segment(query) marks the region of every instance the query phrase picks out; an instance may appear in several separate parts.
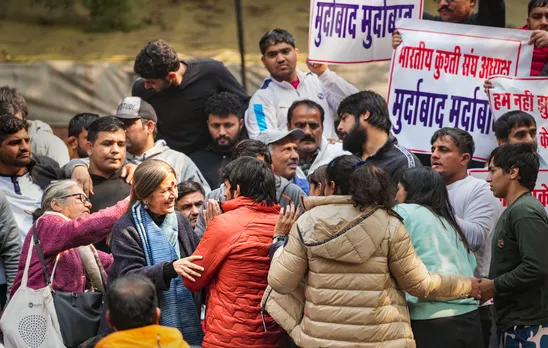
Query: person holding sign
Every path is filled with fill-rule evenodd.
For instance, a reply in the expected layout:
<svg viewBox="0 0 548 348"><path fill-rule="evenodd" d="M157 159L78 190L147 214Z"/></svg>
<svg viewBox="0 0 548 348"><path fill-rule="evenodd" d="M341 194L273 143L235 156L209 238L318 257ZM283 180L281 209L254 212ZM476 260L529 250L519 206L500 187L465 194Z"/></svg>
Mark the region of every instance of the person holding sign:
<svg viewBox="0 0 548 348"><path fill-rule="evenodd" d="M266 33L261 39L259 43L262 55L261 59L263 64L270 74L264 81L261 87L251 98L248 109L245 115L245 125L251 139L255 139L262 132L268 129L277 129L287 130L287 113L289 108L294 101L302 99L309 99L318 103L326 111L324 124L324 135L329 139L337 139L334 122L334 115L341 100L348 95L358 92L356 88L337 75L324 64L315 64L309 63L308 67L311 72L305 73L296 68L299 50L295 47L295 39L290 33L282 29L275 29Z"/></svg>
<svg viewBox="0 0 548 348"><path fill-rule="evenodd" d="M505 5L504 0L478 0L479 4L477 13L473 13L473 9L477 0L435 0L439 16L434 16L428 13L423 13L423 19L430 20L464 24L499 27L505 28Z"/></svg>
<svg viewBox="0 0 548 348"><path fill-rule="evenodd" d="M537 126L533 116L523 111L510 111L498 118L494 124L494 129L498 144L501 146L507 144L527 143L531 144L537 148ZM548 169L548 164L540 156L540 169Z"/></svg>
<svg viewBox="0 0 548 348"><path fill-rule="evenodd" d="M532 144L523 143L504 145L494 150L489 159L489 174L487 179L494 196L505 199L508 205L497 223L493 240L493 252L489 279L482 279L480 283L482 300L493 298L497 313L497 328L505 348L516 347L548 347L548 308L545 304L548 300L548 226L548 216L543 206L531 193L535 186L539 169L539 156Z"/></svg>

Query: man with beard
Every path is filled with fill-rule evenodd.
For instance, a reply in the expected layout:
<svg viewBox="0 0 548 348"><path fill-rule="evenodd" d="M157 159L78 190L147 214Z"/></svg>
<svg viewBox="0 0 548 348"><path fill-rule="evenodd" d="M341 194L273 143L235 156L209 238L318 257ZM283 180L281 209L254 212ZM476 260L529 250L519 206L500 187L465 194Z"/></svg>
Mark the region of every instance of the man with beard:
<svg viewBox="0 0 548 348"><path fill-rule="evenodd" d="M210 96L224 91L234 93L245 103L249 100L248 95L234 77L222 63L211 59L199 58L180 61L176 52L168 43L162 40L156 40L148 43L137 56L134 65L134 72L142 78L133 83L132 96L141 97L153 106L158 116L158 134L160 139L164 139L169 146L175 150L188 154L204 148L211 142L205 121L208 117L203 107Z"/></svg>
<svg viewBox="0 0 548 348"><path fill-rule="evenodd" d="M27 131L28 127L26 122L11 115L1 115L0 122L0 189L6 196L18 227L21 241L24 240L32 224L33 216L27 212L33 212L40 207L43 192L50 183L59 179L61 173L57 162L47 157L33 155L31 151L30 138Z"/></svg>
<svg viewBox="0 0 548 348"><path fill-rule="evenodd" d="M244 124L242 117L244 105L238 96L232 93L226 92L213 95L209 98L205 106L205 111L208 116L207 125L213 142L205 149L194 152L190 156L205 177L211 188L215 189L220 186L220 170L226 166L231 160L232 152L239 140Z"/></svg>
<svg viewBox="0 0 548 348"><path fill-rule="evenodd" d="M383 169L388 172L395 184L399 183L404 172L409 168L422 166L416 156L403 147L398 145L397 139L389 133L392 126L389 116L387 105L385 99L377 93L370 91L362 91L346 97L339 105L338 113L341 120L338 129L343 136L343 149L352 153L367 163Z"/></svg>
<svg viewBox="0 0 548 348"><path fill-rule="evenodd" d="M351 154L343 150L341 142L329 142L323 135L324 128L323 124L325 116L323 108L317 103L311 100L305 99L294 102L289 109L287 119L289 130L300 129L304 132L304 137L297 142L297 149L299 156L299 166L297 170L297 177L302 178L306 178L322 165L327 164L333 159L342 155Z"/></svg>
<svg viewBox="0 0 548 348"><path fill-rule="evenodd" d="M290 33L282 29L275 29L266 33L261 39L259 44L262 55L261 59L263 64L270 74L264 81L260 89L253 95L245 116L245 125L250 138L257 138L259 133L269 129L287 129L287 112L292 103L297 100L306 98L314 101L321 105L326 112L324 123L324 135L329 139L337 139L334 123L334 115L341 100L345 97L358 91L357 89L328 68L327 64L316 64L308 63L308 67L311 72L305 73L296 68L299 50L295 47L295 39Z"/></svg>
<svg viewBox="0 0 548 348"><path fill-rule="evenodd" d="M84 158L88 158L87 150L85 149L85 145L87 141L88 129L91 123L99 118L99 116L95 114L91 113L81 113L76 115L70 120L68 128L68 138L66 142L68 146L70 159Z"/></svg>
<svg viewBox="0 0 548 348"><path fill-rule="evenodd" d="M506 144L528 143L532 145L537 149L537 127L536 122L533 116L523 111L511 111L506 113L497 119L493 126L499 147ZM540 156L540 169L548 169L548 165L544 159Z"/></svg>

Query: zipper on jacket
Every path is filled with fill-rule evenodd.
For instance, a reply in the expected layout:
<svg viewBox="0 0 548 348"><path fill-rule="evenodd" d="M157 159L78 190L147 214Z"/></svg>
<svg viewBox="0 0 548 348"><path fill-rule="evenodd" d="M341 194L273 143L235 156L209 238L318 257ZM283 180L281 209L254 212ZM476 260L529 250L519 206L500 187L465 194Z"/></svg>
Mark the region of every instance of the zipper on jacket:
<svg viewBox="0 0 548 348"><path fill-rule="evenodd" d="M262 323L263 323L264 331L266 332L268 331L267 328L264 316L264 314L266 310L266 304L270 295L273 290L272 287L267 295L263 305L262 304L260 312Z"/></svg>

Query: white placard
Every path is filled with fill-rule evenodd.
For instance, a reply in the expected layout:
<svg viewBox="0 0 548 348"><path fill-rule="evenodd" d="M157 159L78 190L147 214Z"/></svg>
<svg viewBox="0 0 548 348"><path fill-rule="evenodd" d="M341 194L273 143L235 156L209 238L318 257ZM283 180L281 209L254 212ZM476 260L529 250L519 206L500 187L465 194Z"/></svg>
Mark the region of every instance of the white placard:
<svg viewBox="0 0 548 348"><path fill-rule="evenodd" d="M545 208L545 209L548 214L548 169L540 169L538 175L535 188L532 192L533 196L537 198ZM468 174L472 176L482 180L486 180L488 175L488 169L468 169ZM502 204L505 209L507 207L505 199L500 199Z"/></svg>
<svg viewBox="0 0 548 348"><path fill-rule="evenodd" d="M523 77L493 76L490 79L494 87L489 90L489 101L495 120L507 112L514 110L520 110L531 114L535 119L537 126L537 141L539 153L545 163L548 162L548 78L544 77Z"/></svg>
<svg viewBox="0 0 548 348"><path fill-rule="evenodd" d="M422 18L423 0L310 0L309 50L309 60L318 63L341 64L351 64L390 60L392 55L392 34L395 29L397 18Z"/></svg>
<svg viewBox="0 0 548 348"><path fill-rule="evenodd" d="M474 137L476 148L474 159L484 161L497 144L493 129L494 120L489 107L488 97L483 90L484 80L493 75L520 76L528 76L530 72L533 48L529 43L530 31L475 26L420 20L411 20L403 19L396 23L404 41L394 52L390 70L388 105L393 126L393 132L400 144L415 152L430 153L431 137L436 130L443 127L456 127L470 132Z"/></svg>

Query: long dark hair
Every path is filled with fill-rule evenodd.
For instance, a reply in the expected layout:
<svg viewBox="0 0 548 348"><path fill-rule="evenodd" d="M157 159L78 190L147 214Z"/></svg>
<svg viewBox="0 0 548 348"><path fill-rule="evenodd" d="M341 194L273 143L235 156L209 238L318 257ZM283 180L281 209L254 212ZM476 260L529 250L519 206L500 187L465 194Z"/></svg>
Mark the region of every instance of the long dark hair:
<svg viewBox="0 0 548 348"><path fill-rule="evenodd" d="M362 211L372 206L380 206L385 209L389 210L393 208L395 204L395 188L392 180L387 172L381 168L369 165L361 161L356 164L357 168L353 172L351 176L350 193L355 203Z"/></svg>
<svg viewBox="0 0 548 348"><path fill-rule="evenodd" d="M435 170L430 167L418 167L408 169L401 178L400 183L407 192L405 203L412 203L424 206L439 217L443 217L454 229L462 241L467 250L471 250L462 230L458 224L455 217L453 208L450 203L447 189L442 177Z"/></svg>
<svg viewBox="0 0 548 348"><path fill-rule="evenodd" d="M326 182L328 186L332 180L335 184L335 188L334 195L350 195L350 187L351 177L356 167L356 165L360 160L359 158L353 155L342 155L332 160L328 165L326 171Z"/></svg>

